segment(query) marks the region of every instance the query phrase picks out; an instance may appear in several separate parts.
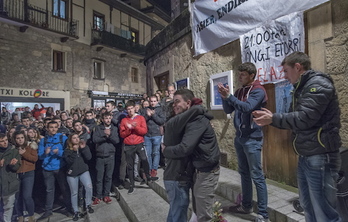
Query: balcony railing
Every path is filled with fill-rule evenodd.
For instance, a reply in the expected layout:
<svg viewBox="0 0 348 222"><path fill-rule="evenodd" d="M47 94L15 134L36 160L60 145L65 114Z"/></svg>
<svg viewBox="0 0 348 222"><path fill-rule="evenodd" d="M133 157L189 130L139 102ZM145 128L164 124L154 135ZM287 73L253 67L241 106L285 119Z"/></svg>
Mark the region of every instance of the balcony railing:
<svg viewBox="0 0 348 222"><path fill-rule="evenodd" d="M106 31L92 30L92 45L97 45L99 44L107 46L129 52L141 55L145 55L145 46L143 45L137 44L132 41L131 40L115 34Z"/></svg>
<svg viewBox="0 0 348 222"><path fill-rule="evenodd" d="M28 25L29 25L52 31L66 35L77 37L78 29L78 20L71 20L66 17L64 18L53 16L53 13L47 10L28 4L28 0L0 0L0 17L6 18L15 21Z"/></svg>

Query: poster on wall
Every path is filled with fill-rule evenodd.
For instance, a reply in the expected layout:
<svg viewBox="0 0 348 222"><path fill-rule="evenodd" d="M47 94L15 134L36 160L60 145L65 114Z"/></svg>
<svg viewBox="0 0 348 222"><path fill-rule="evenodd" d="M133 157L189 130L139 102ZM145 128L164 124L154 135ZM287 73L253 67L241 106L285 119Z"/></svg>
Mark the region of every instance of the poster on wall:
<svg viewBox="0 0 348 222"><path fill-rule="evenodd" d="M285 57L293 52L298 51L304 52L305 43L304 42L305 37L304 35L303 12L296 12L271 21L266 25L256 28L245 34L240 36L240 41L242 56L242 62L250 62L254 63L257 69L257 74L256 79L258 79L261 84L274 83L284 80L284 75L282 69L281 62Z"/></svg>
<svg viewBox="0 0 348 222"><path fill-rule="evenodd" d="M233 71L231 70L229 71L228 71L211 75L210 80L210 95L211 101L210 106L212 110L221 110L223 109L222 104L222 99L218 91L218 83L222 83L225 87L229 85L230 93L234 93L232 92L233 88Z"/></svg>
<svg viewBox="0 0 348 222"><path fill-rule="evenodd" d="M283 81L275 83L275 89L276 109L276 113L284 113L288 112L291 104L292 99L291 92L293 88L292 84L291 84L286 80Z"/></svg>
<svg viewBox="0 0 348 222"><path fill-rule="evenodd" d="M189 83L189 78L184 78L186 79L179 80L175 82L176 84L176 88L177 90L182 89L190 89L189 85L190 81Z"/></svg>

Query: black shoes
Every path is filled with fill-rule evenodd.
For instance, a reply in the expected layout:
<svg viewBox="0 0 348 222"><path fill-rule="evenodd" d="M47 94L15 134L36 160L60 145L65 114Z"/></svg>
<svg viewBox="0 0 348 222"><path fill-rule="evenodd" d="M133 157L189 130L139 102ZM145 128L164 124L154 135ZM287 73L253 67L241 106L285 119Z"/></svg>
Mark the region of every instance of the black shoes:
<svg viewBox="0 0 348 222"><path fill-rule="evenodd" d="M46 211L42 216L37 219L37 221L41 221L46 219L53 215L53 213L52 212L48 212Z"/></svg>
<svg viewBox="0 0 348 222"><path fill-rule="evenodd" d="M144 180L138 176L133 179L137 182L142 182Z"/></svg>
<svg viewBox="0 0 348 222"><path fill-rule="evenodd" d="M239 204L240 205L233 206L232 205L229 209L230 212L234 213L245 214L249 214L253 212L253 209L251 208L245 208L243 205Z"/></svg>
<svg viewBox="0 0 348 222"><path fill-rule="evenodd" d="M79 218L79 216L80 212L74 212L73 221L77 221Z"/></svg>
<svg viewBox="0 0 348 222"><path fill-rule="evenodd" d="M87 208L87 212L90 213L94 213L94 209L90 206L92 205L88 205Z"/></svg>
<svg viewBox="0 0 348 222"><path fill-rule="evenodd" d="M132 186L130 186L128 192L128 194L130 194L134 193L134 187Z"/></svg>

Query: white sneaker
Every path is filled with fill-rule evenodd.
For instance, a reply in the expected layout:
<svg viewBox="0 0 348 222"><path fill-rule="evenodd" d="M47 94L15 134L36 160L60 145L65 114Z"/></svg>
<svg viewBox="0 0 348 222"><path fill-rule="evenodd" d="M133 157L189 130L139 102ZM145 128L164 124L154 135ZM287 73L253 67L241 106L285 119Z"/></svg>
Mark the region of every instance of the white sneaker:
<svg viewBox="0 0 348 222"><path fill-rule="evenodd" d="M269 222L269 219L268 218L264 218L263 216L258 214L255 219L254 221L257 222Z"/></svg>

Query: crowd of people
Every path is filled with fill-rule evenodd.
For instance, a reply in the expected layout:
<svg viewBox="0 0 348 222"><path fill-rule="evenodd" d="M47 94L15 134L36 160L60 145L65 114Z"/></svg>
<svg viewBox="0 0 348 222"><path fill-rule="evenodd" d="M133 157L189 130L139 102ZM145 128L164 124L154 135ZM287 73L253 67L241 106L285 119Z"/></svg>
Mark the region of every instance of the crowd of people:
<svg viewBox="0 0 348 222"><path fill-rule="evenodd" d="M190 192L192 188L193 216L191 221L208 222L213 218L214 193L218 183L220 172L220 151L214 130L210 122L213 118L202 105L202 100L195 97L192 91L188 89L175 90L174 85L169 85L164 98L160 90L150 96L144 94L141 104L129 99L126 104L109 101L101 109L72 109L68 111L59 111L36 104L32 111L28 106L22 111L9 112L2 106L0 136L0 174L2 217L5 222L10 222L14 214L21 221L34 221L35 201L45 196L44 212L38 220L49 218L52 214L55 198L63 197L61 203L67 213L72 212L74 222L87 213L94 213L93 206L102 202L111 203L112 183L119 189L128 188L128 194L135 193L135 182L146 184L158 180L157 171L160 166L165 168L163 178L170 206L167 222L187 221ZM265 88L256 80L256 66L251 63L243 63L238 68L241 87L232 95L229 87L221 83L217 85L224 111L229 114L234 112L234 124L236 128L236 137L234 141L238 162L238 170L241 176L242 200L240 204L230 207L231 213L248 214L253 212L252 181L256 186L258 215L254 220L260 222L269 221L267 188L261 162L261 154L263 137L262 126L269 125L292 130L294 134L294 150L299 154L298 177L301 204L305 212L306 221L341 221L336 209L336 183L341 162L339 152L341 141L339 134L340 123L338 101L332 79L328 75L311 70L309 57L302 52L296 52L283 59L285 78L295 85L293 106L288 113L275 114L264 108L268 99ZM56 182L59 187L59 196L55 191Z"/></svg>

